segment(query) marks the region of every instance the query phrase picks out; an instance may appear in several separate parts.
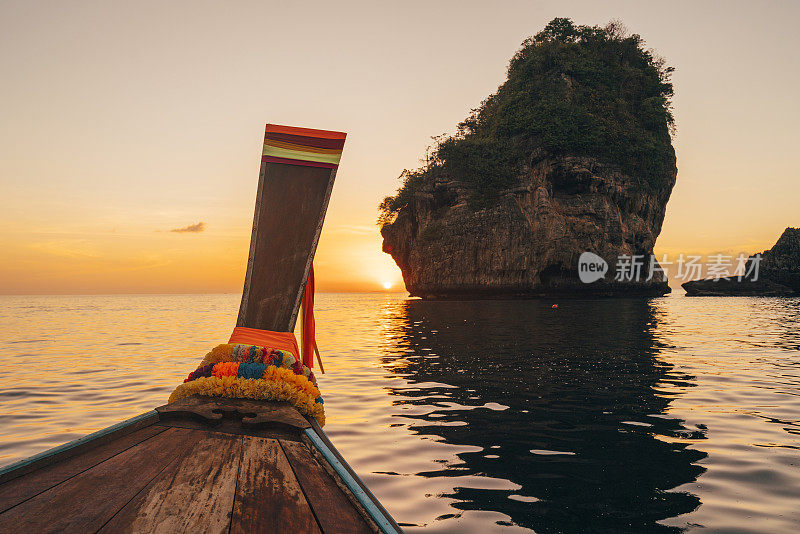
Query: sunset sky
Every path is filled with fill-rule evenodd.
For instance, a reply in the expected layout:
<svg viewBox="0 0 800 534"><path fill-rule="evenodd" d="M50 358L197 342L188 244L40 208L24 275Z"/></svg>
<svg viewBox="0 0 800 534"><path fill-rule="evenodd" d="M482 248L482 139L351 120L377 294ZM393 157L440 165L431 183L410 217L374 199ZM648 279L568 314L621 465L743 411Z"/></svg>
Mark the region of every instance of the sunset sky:
<svg viewBox="0 0 800 534"><path fill-rule="evenodd" d="M394 192L402 169L417 167L431 136L448 132L504 80L507 62L523 41L555 17L569 17L579 24L603 24L617 18L674 66L676 138L679 174L656 253L759 252L771 246L786 226L800 226L800 173L795 159L799 144L800 33L796 31L800 2L539 2L528 0L516 2L183 2L78 2L0 1L0 293L239 292L243 284L264 125L268 122L349 132L315 263L320 291L382 290L385 282L402 289L400 272L380 248L376 207L383 197Z"/></svg>

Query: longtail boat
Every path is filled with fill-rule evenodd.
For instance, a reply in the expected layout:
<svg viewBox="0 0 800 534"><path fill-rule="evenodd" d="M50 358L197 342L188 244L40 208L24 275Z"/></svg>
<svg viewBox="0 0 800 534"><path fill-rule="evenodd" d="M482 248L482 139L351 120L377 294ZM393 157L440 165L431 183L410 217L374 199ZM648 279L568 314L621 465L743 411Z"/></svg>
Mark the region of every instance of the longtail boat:
<svg viewBox="0 0 800 534"><path fill-rule="evenodd" d="M322 431L324 408L312 369L315 355L322 366L314 338L312 263L346 137L345 133L268 124L266 128L245 283L237 323L228 343L215 347L162 407L0 469L0 532L188 532L397 533L402 531ZM293 333L299 315L303 324L300 346Z"/></svg>

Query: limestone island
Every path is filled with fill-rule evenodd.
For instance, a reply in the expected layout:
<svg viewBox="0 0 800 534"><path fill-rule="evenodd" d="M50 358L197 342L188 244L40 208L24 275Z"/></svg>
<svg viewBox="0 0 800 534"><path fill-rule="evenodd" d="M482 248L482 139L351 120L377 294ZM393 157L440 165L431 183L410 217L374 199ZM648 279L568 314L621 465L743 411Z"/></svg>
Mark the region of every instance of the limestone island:
<svg viewBox="0 0 800 534"><path fill-rule="evenodd" d="M788 227L772 248L760 254L757 267L748 264L744 270L753 274L747 276L689 281L681 285L689 296L800 296L800 228ZM751 256L747 262L757 261L755 256Z"/></svg>
<svg viewBox="0 0 800 534"><path fill-rule="evenodd" d="M649 280L615 281L613 270L619 256L650 256L662 226L669 197L676 181L677 167L671 136L673 131L671 67L645 48L642 38L613 23L604 27L574 25L570 19L556 18L532 38L527 39L508 64L507 80L460 124L455 135L435 137L424 167L403 171L399 191L381 202L379 219L384 252L390 254L400 268L409 294L425 298L522 298L544 296L659 296L671 291L660 271ZM591 284L581 283L578 274L578 258L585 250L601 256L611 268L606 277Z"/></svg>

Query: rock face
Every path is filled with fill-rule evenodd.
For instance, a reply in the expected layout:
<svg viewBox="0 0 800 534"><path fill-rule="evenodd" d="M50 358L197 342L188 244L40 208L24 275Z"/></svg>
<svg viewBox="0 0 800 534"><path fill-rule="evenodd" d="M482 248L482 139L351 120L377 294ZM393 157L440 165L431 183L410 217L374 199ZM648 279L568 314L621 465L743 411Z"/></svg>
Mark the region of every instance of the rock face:
<svg viewBox="0 0 800 534"><path fill-rule="evenodd" d="M773 247L768 251L762 252L762 258L760 275L765 279L788 287L800 295L800 228L790 228L786 229Z"/></svg>
<svg viewBox="0 0 800 534"><path fill-rule="evenodd" d="M791 296L796 293L786 286L764 279L760 279L756 281L746 280L739 281L735 278L722 278L718 279L711 279L697 280L681 284L687 292L687 296Z"/></svg>
<svg viewBox="0 0 800 534"><path fill-rule="evenodd" d="M736 278L715 280L711 279L693 281L681 284L689 296L785 296L800 295L800 228L790 228L786 229L772 248L762 253L759 267L757 280L747 279L740 280ZM752 256L749 261L754 261Z"/></svg>
<svg viewBox="0 0 800 534"><path fill-rule="evenodd" d="M668 175L660 177L657 187L589 157L564 156L553 157L541 152L532 154L530 162L513 188L500 192L499 200L490 207L476 210L469 206L469 192L458 182L441 179L425 184L416 191L412 202L398 213L396 219L382 228L383 251L390 254L402 271L406 287L412 296L427 298L526 297L553 295L662 295L671 291L658 269L648 281L649 259L664 219L666 206L675 182L677 170L674 165ZM578 274L578 258L585 250L595 253L609 263L605 278L589 284L581 283ZM645 256L639 281L614 281L619 255Z"/></svg>
<svg viewBox="0 0 800 534"><path fill-rule="evenodd" d="M453 136L439 136L422 169L403 171L401 189L380 204L384 252L390 253L402 271L409 293L426 298L520 297L552 295L662 295L670 290L659 270L648 277L652 250L660 231L677 172L670 132L675 123L671 111L671 67L646 50L640 35L629 35L620 25L576 26L570 19L556 18L523 44L509 62L506 81L461 123ZM578 260L585 251L597 256L591 266L606 264L603 277L581 282ZM638 270L617 278L617 267L626 261L640 263Z"/></svg>

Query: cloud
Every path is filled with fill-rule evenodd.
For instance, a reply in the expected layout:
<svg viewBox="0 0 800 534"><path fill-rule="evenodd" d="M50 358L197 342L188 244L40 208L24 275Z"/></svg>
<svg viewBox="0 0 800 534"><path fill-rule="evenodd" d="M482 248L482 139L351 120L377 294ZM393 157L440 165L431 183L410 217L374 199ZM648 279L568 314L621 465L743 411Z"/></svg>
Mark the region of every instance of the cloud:
<svg viewBox="0 0 800 534"><path fill-rule="evenodd" d="M196 233L203 232L206 228L206 223L202 222L197 222L199 223L189 225L182 228L178 228L170 230L170 232L181 233Z"/></svg>

